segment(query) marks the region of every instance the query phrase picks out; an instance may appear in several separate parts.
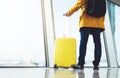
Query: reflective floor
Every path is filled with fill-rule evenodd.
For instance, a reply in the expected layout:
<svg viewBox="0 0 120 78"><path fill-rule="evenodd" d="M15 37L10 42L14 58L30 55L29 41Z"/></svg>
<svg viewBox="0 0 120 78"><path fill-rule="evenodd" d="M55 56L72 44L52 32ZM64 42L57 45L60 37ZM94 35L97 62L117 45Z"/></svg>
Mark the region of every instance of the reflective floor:
<svg viewBox="0 0 120 78"><path fill-rule="evenodd" d="M120 73L120 69L114 68L100 68L99 71L95 71L91 68L85 68L84 70L80 70L66 69L58 68L60 69L48 68L0 68L0 77L3 78L120 78L120 74L118 73Z"/></svg>

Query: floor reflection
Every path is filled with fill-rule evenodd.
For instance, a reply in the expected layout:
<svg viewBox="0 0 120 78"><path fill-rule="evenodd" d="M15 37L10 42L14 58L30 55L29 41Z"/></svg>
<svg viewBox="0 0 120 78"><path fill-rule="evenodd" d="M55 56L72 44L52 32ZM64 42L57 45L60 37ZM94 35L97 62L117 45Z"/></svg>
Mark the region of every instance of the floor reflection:
<svg viewBox="0 0 120 78"><path fill-rule="evenodd" d="M100 78L99 73L98 71L94 71L93 74L93 78Z"/></svg>
<svg viewBox="0 0 120 78"><path fill-rule="evenodd" d="M74 72L70 70L63 70L59 69L61 70L54 70L54 78L76 78L76 72Z"/></svg>
<svg viewBox="0 0 120 78"><path fill-rule="evenodd" d="M65 69L58 69L54 70L54 77L52 78L119 78L118 75L118 69L114 68L108 69L110 68L102 68L99 70L94 70L90 68L87 68L83 70L79 70Z"/></svg>
<svg viewBox="0 0 120 78"><path fill-rule="evenodd" d="M78 70L68 69L64 69L58 68L60 69L48 68L1 68L0 71L0 77L5 78L22 78L20 77L25 78L120 78L120 69L116 68L100 68L99 71L95 70L95 71L91 68L86 68L83 70Z"/></svg>

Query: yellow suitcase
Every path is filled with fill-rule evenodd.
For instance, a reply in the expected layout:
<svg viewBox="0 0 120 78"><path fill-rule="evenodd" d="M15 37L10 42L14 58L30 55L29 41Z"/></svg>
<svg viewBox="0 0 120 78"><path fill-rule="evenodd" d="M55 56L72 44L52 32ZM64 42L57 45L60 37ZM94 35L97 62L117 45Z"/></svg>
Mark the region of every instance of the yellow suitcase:
<svg viewBox="0 0 120 78"><path fill-rule="evenodd" d="M76 39L72 38L57 38L55 41L55 46L54 61L54 66L55 68L60 67L66 67L64 68L68 67L67 68L71 67L72 64L76 64Z"/></svg>

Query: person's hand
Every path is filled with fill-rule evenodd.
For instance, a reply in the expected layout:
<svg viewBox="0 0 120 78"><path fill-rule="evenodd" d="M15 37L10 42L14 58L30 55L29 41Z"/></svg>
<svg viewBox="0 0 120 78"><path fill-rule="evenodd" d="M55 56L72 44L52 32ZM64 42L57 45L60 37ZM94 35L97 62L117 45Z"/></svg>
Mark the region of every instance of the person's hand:
<svg viewBox="0 0 120 78"><path fill-rule="evenodd" d="M70 14L66 13L64 14L62 15L64 16L68 16L66 17L72 16Z"/></svg>

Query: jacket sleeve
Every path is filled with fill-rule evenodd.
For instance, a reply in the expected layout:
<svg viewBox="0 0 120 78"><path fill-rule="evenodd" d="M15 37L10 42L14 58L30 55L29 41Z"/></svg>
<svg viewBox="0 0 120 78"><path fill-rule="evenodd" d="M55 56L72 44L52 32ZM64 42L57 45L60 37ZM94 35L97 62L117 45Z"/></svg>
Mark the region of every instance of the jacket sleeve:
<svg viewBox="0 0 120 78"><path fill-rule="evenodd" d="M69 10L68 11L67 13L70 15L71 15L79 9L80 9L85 2L85 0L78 0L76 4Z"/></svg>

